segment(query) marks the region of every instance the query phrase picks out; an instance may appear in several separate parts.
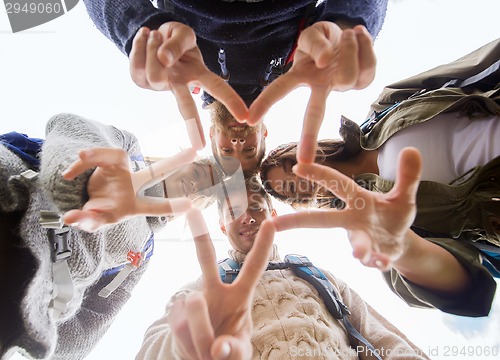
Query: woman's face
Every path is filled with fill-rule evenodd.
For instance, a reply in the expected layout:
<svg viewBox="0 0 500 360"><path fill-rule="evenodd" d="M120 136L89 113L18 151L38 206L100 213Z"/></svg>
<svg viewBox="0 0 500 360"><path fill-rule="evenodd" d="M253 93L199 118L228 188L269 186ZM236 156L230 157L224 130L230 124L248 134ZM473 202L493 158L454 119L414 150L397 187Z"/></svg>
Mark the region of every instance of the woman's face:
<svg viewBox="0 0 500 360"><path fill-rule="evenodd" d="M281 166L272 167L267 173L267 183L275 192L289 199L312 197L318 186L312 182L299 177L292 172L292 167L296 163L288 159L283 161Z"/></svg>
<svg viewBox="0 0 500 360"><path fill-rule="evenodd" d="M187 197L191 198L199 195L210 196L214 191L213 187L218 180L213 172L212 165L196 162L177 168L176 171L165 179L166 192L167 192L166 196L170 198L177 197Z"/></svg>

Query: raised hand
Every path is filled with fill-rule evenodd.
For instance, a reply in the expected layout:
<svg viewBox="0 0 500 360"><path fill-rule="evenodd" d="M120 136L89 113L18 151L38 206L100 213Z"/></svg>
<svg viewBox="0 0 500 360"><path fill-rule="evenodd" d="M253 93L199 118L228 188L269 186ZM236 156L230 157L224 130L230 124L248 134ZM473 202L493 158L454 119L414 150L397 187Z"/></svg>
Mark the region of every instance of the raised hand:
<svg viewBox="0 0 500 360"><path fill-rule="evenodd" d="M272 105L299 86L305 85L311 87L311 93L305 114L297 157L298 162L307 163L314 163L318 133L324 117L326 100L331 91L345 91L351 89L361 89L369 85L373 80L375 73L376 59L370 34L363 26L359 25L351 29L342 30L339 26L330 22L318 22L304 30L300 36L294 58L293 65L287 73L274 80L259 96L250 107L250 115L247 122L252 126L262 118Z"/></svg>
<svg viewBox="0 0 500 360"><path fill-rule="evenodd" d="M128 155L125 150L114 148L94 148L80 151L79 157L65 172L63 176L67 180L71 180L86 171L95 168L88 181L87 190L89 198L81 210L70 210L64 214L64 222L83 230L91 232L99 229L106 225L118 223L136 215L159 216L186 212L191 206L191 201L185 198L179 199L169 199L141 196L137 195L138 190L146 185L151 186L154 182L158 182L165 178L165 173L169 170L193 161L196 154L195 150L191 149L184 150L171 158L167 158L151 165L137 172L131 172Z"/></svg>
<svg viewBox="0 0 500 360"><path fill-rule="evenodd" d="M239 120L245 120L249 114L245 103L229 84L208 69L203 61L202 55L196 43L196 35L190 27L177 22L169 22L164 24L157 30L150 31L146 28L141 28L135 36L130 55L130 71L132 79L138 86L159 91L164 90L172 91L176 99L179 109L185 120L195 119L202 139L202 148L206 145L197 108L189 89L189 85L195 85L203 88L215 98L222 102L231 113ZM197 144L192 145L199 151Z"/></svg>
<svg viewBox="0 0 500 360"><path fill-rule="evenodd" d="M335 170L319 164L298 164L294 170L297 175L324 186L346 203L344 210L306 211L272 218L278 231L304 227L309 228L318 228L341 227L346 229L353 249L353 253L365 266L376 267L387 271L405 252L412 238L409 229L413 222L416 212L416 205L415 200L420 178L421 166L421 156L416 148L406 148L401 151L398 161L398 171L396 181L392 190L385 194L369 191L357 185L355 181Z"/></svg>
<svg viewBox="0 0 500 360"><path fill-rule="evenodd" d="M188 295L184 300L175 302L169 314L169 322L173 332L175 348L182 360L199 359L222 359L233 360L250 359L252 355L252 346L250 341L253 328L251 316L251 303L256 285L266 268L272 247L275 230L271 222L263 221L253 246L246 258L240 273L232 284L225 284L221 281L216 260L215 252L203 218L199 210L193 208L187 212L187 218L193 233L200 234L195 237L196 250L203 275L203 293L195 292Z"/></svg>

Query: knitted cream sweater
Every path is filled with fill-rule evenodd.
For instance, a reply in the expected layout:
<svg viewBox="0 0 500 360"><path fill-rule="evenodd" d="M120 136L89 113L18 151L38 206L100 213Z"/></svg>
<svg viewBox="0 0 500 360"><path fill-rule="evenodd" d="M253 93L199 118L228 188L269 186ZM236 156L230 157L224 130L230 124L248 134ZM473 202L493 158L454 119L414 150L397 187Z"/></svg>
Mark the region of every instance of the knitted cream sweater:
<svg viewBox="0 0 500 360"><path fill-rule="evenodd" d="M253 300L252 317L254 330L251 340L253 348L252 359L337 359L341 360L358 359L375 359L360 348L356 351L356 343L351 349L348 334L341 322L332 317L315 289L307 282L295 276L290 270L267 270L257 285ZM424 352L407 339L401 332L372 308L344 283L325 272L337 289L341 299L349 308L352 314L349 318L355 328L369 340L385 359L428 359ZM189 292L202 289L202 278L176 293L167 306L165 314L147 329L144 341L136 360L159 359L179 359L173 348L171 332L167 320L170 307L173 301L183 297ZM230 257L241 263L246 255L232 249ZM271 261L280 261L276 246L274 246Z"/></svg>
<svg viewBox="0 0 500 360"><path fill-rule="evenodd" d="M91 170L73 181L67 181L62 178L62 173L78 156L79 149L95 147L115 147L125 149L131 157L141 155L137 140L132 134L71 114L59 114L48 121L46 129L46 141L42 149L40 174L36 180L28 181L19 175L29 167L23 161L5 147L0 144L0 216L15 219L10 227L0 229L3 238L11 240L13 249L22 249L27 255L14 263L16 267L11 270L21 273L22 282L18 281L6 285L10 292L2 292L2 297L20 293L18 301L10 304L12 309L0 309L17 314L14 321L7 323L0 321L1 334L5 334L0 339L0 359L7 358L11 352L18 348L31 357L38 359L63 359L74 360L84 358L109 327L114 317L128 299L133 288L147 266L134 271L120 287L107 299L97 296L98 292L112 280L112 276L102 277L103 271L116 267L125 261L129 250L140 251L152 232L162 227L165 221L158 218L135 217L117 225L107 227L94 233L88 233L71 228L72 254L68 262L75 289L74 297L59 319L54 318L49 308L53 290L51 257L47 233L38 223L40 210L53 210L61 213L74 208L80 208L86 200L86 186ZM163 196L163 192L158 186L146 194L154 196Z"/></svg>

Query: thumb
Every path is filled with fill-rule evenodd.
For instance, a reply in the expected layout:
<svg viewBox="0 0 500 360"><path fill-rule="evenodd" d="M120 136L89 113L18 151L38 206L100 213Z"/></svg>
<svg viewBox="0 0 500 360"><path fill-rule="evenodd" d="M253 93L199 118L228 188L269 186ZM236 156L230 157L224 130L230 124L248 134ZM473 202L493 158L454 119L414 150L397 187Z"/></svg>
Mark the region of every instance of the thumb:
<svg viewBox="0 0 500 360"><path fill-rule="evenodd" d="M422 159L418 149L411 147L405 147L400 153L398 157L398 168L395 185L389 194L399 196L404 201L408 203L415 203L415 196L419 185L421 173Z"/></svg>
<svg viewBox="0 0 500 360"><path fill-rule="evenodd" d="M324 68L330 63L333 56L334 55L330 38L332 37L332 28L333 24L329 24L325 22L319 22L308 28L303 31L298 40L297 50L299 50L308 55L312 58L318 68Z"/></svg>
<svg viewBox="0 0 500 360"><path fill-rule="evenodd" d="M63 217L64 223L77 228L84 231L89 232L95 232L105 224L100 214L93 211L79 210L71 210L66 212Z"/></svg>
<svg viewBox="0 0 500 360"><path fill-rule="evenodd" d="M164 24L158 29L163 37L163 43L158 50L158 59L165 65L170 67L174 64L188 51L196 47L196 36L192 28L183 24L176 22L169 22Z"/></svg>
<svg viewBox="0 0 500 360"><path fill-rule="evenodd" d="M252 352L249 338L247 344L243 343L242 340L232 336L226 335L221 336L217 337L211 347L211 355L214 360L239 360L250 359Z"/></svg>

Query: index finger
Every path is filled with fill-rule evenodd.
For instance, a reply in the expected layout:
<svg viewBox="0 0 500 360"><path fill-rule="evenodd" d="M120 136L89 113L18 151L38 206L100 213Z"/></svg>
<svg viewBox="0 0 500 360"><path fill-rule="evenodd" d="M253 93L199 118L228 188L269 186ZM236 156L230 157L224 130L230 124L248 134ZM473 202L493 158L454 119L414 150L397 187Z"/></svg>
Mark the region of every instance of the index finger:
<svg viewBox="0 0 500 360"><path fill-rule="evenodd" d="M317 211L302 211L295 213L278 216L273 218L273 222L275 225L278 232L294 229L303 228L331 228L342 227L349 230L351 224L356 217L354 217L350 210L336 211L337 210L321 211L315 210Z"/></svg>
<svg viewBox="0 0 500 360"><path fill-rule="evenodd" d="M176 99L178 108L183 118L186 122L186 125L191 143L194 149L199 150L203 149L206 143L198 111L196 105L187 85L184 84L180 85L172 85L172 91Z"/></svg>
<svg viewBox="0 0 500 360"><path fill-rule="evenodd" d="M97 167L115 166L121 168L121 170L128 169L127 154L125 150L116 148L92 148L90 149L82 149L79 153L79 158L70 165L63 173L63 177L67 180L71 180L80 175L87 170Z"/></svg>
<svg viewBox="0 0 500 360"><path fill-rule="evenodd" d="M249 117L247 123L252 126L259 122L274 104L283 98L289 93L300 85L299 79L292 70L282 75L275 80L263 90L250 107Z"/></svg>
<svg viewBox="0 0 500 360"><path fill-rule="evenodd" d="M187 212L186 217L192 233L193 233L198 260L204 277L204 285L206 289L209 289L222 283L221 282L215 252L206 224L200 210L193 208Z"/></svg>
<svg viewBox="0 0 500 360"><path fill-rule="evenodd" d="M213 73L207 68L206 68L199 77L198 82L208 93L223 104L234 117L237 120L241 122L247 119L249 113L246 105L242 98L238 94L229 84L220 77Z"/></svg>
<svg viewBox="0 0 500 360"><path fill-rule="evenodd" d="M349 200L358 197L360 191L365 191L354 180L336 170L324 165L314 163L312 164L308 164L298 163L293 169L294 173L300 177L314 182L327 189L349 205Z"/></svg>
<svg viewBox="0 0 500 360"><path fill-rule="evenodd" d="M197 152L191 148L183 150L174 156L168 158L164 158L151 164L140 170L131 174L134 191L136 192L143 187L149 187L159 182L167 176L169 170L176 168L194 161Z"/></svg>
<svg viewBox="0 0 500 360"><path fill-rule="evenodd" d="M329 89L325 87L312 87L311 92L310 99L307 106L303 124L301 137L297 152L297 161L300 163L313 163L316 155L317 141L318 134L325 114L326 101L329 93Z"/></svg>
<svg viewBox="0 0 500 360"><path fill-rule="evenodd" d="M246 257L244 264L237 279L235 280L234 285L238 287L243 295L244 296L249 296L252 292L267 267L268 264L276 230L272 222L265 220L261 225L251 250Z"/></svg>

